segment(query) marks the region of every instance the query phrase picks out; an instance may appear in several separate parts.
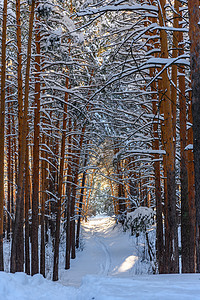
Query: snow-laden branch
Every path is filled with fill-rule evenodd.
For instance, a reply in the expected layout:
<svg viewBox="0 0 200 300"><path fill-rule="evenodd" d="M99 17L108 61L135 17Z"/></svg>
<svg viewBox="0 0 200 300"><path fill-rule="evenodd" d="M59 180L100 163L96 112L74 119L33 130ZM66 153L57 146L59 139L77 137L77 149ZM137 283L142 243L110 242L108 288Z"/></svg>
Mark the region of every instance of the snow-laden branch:
<svg viewBox="0 0 200 300"><path fill-rule="evenodd" d="M136 41L140 38L143 37L144 34L149 31L157 30L174 31L184 32L188 32L190 30L187 28L178 28L166 26L161 26L156 23L153 23L151 24L145 28L137 35L136 36L133 40ZM151 35L151 39L153 38ZM157 36L156 37L157 39Z"/></svg>
<svg viewBox="0 0 200 300"><path fill-rule="evenodd" d="M164 65L164 66L161 71L157 73L155 77L147 84L147 87L157 78L162 74L164 70L168 68L172 65L174 64L188 66L186 67L190 67L189 55L185 54L175 58L150 58L147 62L147 63L155 65L157 64Z"/></svg>
<svg viewBox="0 0 200 300"><path fill-rule="evenodd" d="M81 16L92 15L104 12L114 11L118 12L119 11L141 11L156 12L156 13L158 12L158 8L156 6L152 5L145 5L147 4L142 5L136 4L138 5L107 5L102 7L96 8L91 8L91 7L77 13L77 16Z"/></svg>

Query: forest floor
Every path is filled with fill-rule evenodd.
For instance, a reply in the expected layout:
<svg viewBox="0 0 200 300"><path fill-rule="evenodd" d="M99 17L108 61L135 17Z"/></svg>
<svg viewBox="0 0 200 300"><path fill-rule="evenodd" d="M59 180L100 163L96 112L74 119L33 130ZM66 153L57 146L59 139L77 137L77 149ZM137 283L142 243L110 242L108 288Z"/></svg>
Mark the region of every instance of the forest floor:
<svg viewBox="0 0 200 300"><path fill-rule="evenodd" d="M137 299L141 300L180 299L200 299L200 274L156 275L152 275L152 266L148 260L147 255L147 249L144 238L141 234L140 238L131 237L129 233L124 233L120 225L115 225L115 221L109 217L102 216L91 218L87 223L82 223L82 229L81 250L77 252L77 258L71 261L71 270L64 270L64 245L60 247L60 271L59 275L60 279L58 283L45 279L39 274L32 277L22 273L11 274L4 272L0 272L0 300L65 300L108 300ZM52 275L50 268L47 276L49 279ZM47 266L52 258L47 256Z"/></svg>
<svg viewBox="0 0 200 300"><path fill-rule="evenodd" d="M82 224L82 236L81 245L82 251L78 251L76 260L71 260L71 268L67 271L63 269L64 261L64 254L63 257L63 264L61 257L60 272L60 282L65 285L80 286L83 276L90 274L102 276L123 277L127 278L131 277L135 274L147 274L151 267L149 261L141 258L144 254L145 248L143 236L141 240L130 237L129 233L123 233L121 225L117 226L114 219L106 216L98 216L90 219L88 222Z"/></svg>

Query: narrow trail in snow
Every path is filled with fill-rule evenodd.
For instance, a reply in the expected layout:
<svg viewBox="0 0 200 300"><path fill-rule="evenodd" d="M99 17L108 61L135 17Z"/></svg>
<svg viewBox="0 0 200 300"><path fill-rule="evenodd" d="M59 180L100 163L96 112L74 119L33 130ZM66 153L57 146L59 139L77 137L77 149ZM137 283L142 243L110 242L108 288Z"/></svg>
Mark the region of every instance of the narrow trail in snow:
<svg viewBox="0 0 200 300"><path fill-rule="evenodd" d="M109 273L110 268L111 264L111 255L106 244L97 236L95 236L95 239L98 245L100 245L100 247L104 253L105 255L105 262L103 265L102 263L100 264L102 268L101 275L108 275Z"/></svg>
<svg viewBox="0 0 200 300"><path fill-rule="evenodd" d="M88 274L129 278L134 274L138 272L135 269L138 259L135 248L131 244L131 240L129 235L122 232L122 228L119 226L115 226L115 221L111 217L99 216L100 217L91 218L88 222L84 222L81 224L82 232L83 251L78 251L76 259L71 261L71 268L67 271L61 269L61 276L60 276L62 284L68 285L79 286L83 277Z"/></svg>

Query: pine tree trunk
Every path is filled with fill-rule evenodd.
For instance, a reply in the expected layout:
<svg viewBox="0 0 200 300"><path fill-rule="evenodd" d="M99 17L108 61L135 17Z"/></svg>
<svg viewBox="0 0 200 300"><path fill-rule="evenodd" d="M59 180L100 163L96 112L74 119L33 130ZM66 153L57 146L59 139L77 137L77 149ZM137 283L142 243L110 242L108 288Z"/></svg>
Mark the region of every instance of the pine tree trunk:
<svg viewBox="0 0 200 300"><path fill-rule="evenodd" d="M85 215L85 221L87 221L88 212L90 200L90 197L93 185L93 181L95 173L95 171L93 171L90 182L90 187L89 192L87 198L86 204ZM115 204L116 209L117 211L117 208ZM113 193L114 195L114 190Z"/></svg>
<svg viewBox="0 0 200 300"><path fill-rule="evenodd" d="M164 113L164 121L162 127L162 133L163 145L166 152L166 160L167 194L167 205L166 205L169 230L167 232L169 239L168 243L165 245L167 252L166 250L165 254L167 258L168 273L178 273L179 271L178 241L177 219L176 208L176 195L175 172L174 145L173 138L173 133L172 114L170 98L170 85L167 70L162 71L162 89L163 87L162 101L161 105ZM160 30L161 48L161 58L168 58L168 54L167 35L166 31L164 29ZM164 22L166 18L165 13L165 0L161 0L159 10L159 20L160 26L165 26Z"/></svg>
<svg viewBox="0 0 200 300"><path fill-rule="evenodd" d="M41 150L42 160L42 191L40 199L41 199L41 215L40 219L41 227L41 236L40 255L40 274L42 274L45 278L45 205L46 199L47 181L47 169L46 156L46 152L44 149L42 152ZM44 148L45 142L45 137L43 133L42 140L42 144Z"/></svg>
<svg viewBox="0 0 200 300"><path fill-rule="evenodd" d="M53 138L53 132L51 132L51 137L49 141L49 146L51 150L51 152L48 157L50 161L49 172L51 175L50 179L49 180L49 185L48 189L51 194L52 195L58 193L57 192L57 188L56 175L58 166L57 165L57 161L56 157L58 157L59 153L56 151L58 151L58 147L55 145L58 144L58 141L55 142L55 138ZM55 216L56 212L55 203L55 199L53 199L53 201L50 202L50 211L49 216L50 214L49 221L50 232L53 239L53 244L54 246L55 234ZM50 198L51 200L52 198L53 197L51 195Z"/></svg>
<svg viewBox="0 0 200 300"><path fill-rule="evenodd" d="M189 210L188 199L188 185L187 164L187 160L185 148L186 146L186 108L185 87L185 79L184 75L179 77L179 88L180 92L179 97L180 115L180 154L181 158L180 167L181 192L181 236L182 256L181 254L182 262L182 273L186 273L190 272L190 233L191 235L190 228ZM185 69L178 69L183 74Z"/></svg>
<svg viewBox="0 0 200 300"><path fill-rule="evenodd" d="M2 36L2 45L1 66L1 98L0 119L0 171L0 175L1 173L0 180L0 271L4 271L3 252L3 216L4 208L3 210L4 202L4 146L5 140L4 142L5 118L5 94L6 72L6 41L7 19L7 0L4 0L3 15Z"/></svg>
<svg viewBox="0 0 200 300"><path fill-rule="evenodd" d="M50 165L48 161L49 159L49 155L47 151L45 151L45 156L44 154L45 160L45 173L46 171L45 179L45 183L43 191L45 194L45 201L48 201L45 204L45 243L48 243L49 235L48 236L49 222L50 208L50 204L48 200L48 196L47 192L49 187L49 182L50 182L48 174L49 172ZM51 148L50 147L49 144L49 138L47 135L46 141L47 149ZM42 252L42 249L41 250Z"/></svg>
<svg viewBox="0 0 200 300"><path fill-rule="evenodd" d="M67 196L65 210L66 208L66 245L65 264L65 269L69 269L70 267L70 259L71 247L70 233L70 229L71 209L71 192L72 172L72 164L71 166L72 160L72 156L71 158L72 151L72 147L71 142L72 144L72 138L71 133L72 129L71 118L69 118L69 122L68 127L69 127L68 146L68 166L67 177L66 190L66 194Z"/></svg>
<svg viewBox="0 0 200 300"><path fill-rule="evenodd" d="M82 178L81 189L80 197L79 202L78 219L77 225L76 242L76 247L78 250L79 246L80 232L80 224L82 211L83 201L84 192L86 176L86 170L84 170ZM87 163L87 153L85 156L84 163L83 167L85 168Z"/></svg>
<svg viewBox="0 0 200 300"><path fill-rule="evenodd" d="M177 93L177 65L175 64L172 65L172 69L171 80L172 80L171 87L171 98L172 118L173 136L174 144L174 158L175 160L176 152L176 121ZM173 47L172 54L172 58L176 58L178 55L178 38L179 32L177 31L173 31L173 44L172 49ZM178 11L179 1L177 0L175 0L174 3L173 23L173 25L174 28L179 28L179 19L178 15L179 9Z"/></svg>
<svg viewBox="0 0 200 300"><path fill-rule="evenodd" d="M71 258L74 259L76 258L75 241L75 209L76 195L76 191L78 179L78 175L77 160L75 160L75 164L73 165L77 164L76 165L73 169L74 169L74 172L72 172L74 178L72 182L71 193L71 206L70 210L71 214L70 227L70 235L71 253Z"/></svg>
<svg viewBox="0 0 200 300"><path fill-rule="evenodd" d="M67 118L68 98L68 93L65 93L65 99L63 116L62 135L61 146L60 165L59 174L58 193L58 197L56 209L56 230L55 241L54 258L53 277L53 281L57 281L58 279L58 273L59 255L59 251L60 231L61 209L63 180L64 174L64 170L65 150L66 132ZM66 89L68 89L69 83L69 79L67 76L66 81Z"/></svg>
<svg viewBox="0 0 200 300"><path fill-rule="evenodd" d="M11 229L11 237L13 233L13 227L14 227L13 223L14 211L14 204L15 194L14 183L15 185L14 178L15 177L14 174L15 170L14 165L15 163L14 156L15 158L14 151L15 138L12 138L11 143L11 166L12 164L11 171L11 200L10 198L11 204L11 211L10 211L12 219L11 217L11 225L10 223Z"/></svg>
<svg viewBox="0 0 200 300"><path fill-rule="evenodd" d="M19 159L19 163L17 183L17 188L16 207L15 222L12 242L11 253L11 272L13 273L17 271L19 272L23 272L24 266L24 248L23 225L23 220L24 218L23 213L24 209L23 188L23 181L24 167L26 148L27 125L28 107L29 85L30 70L31 54L31 47L33 27L35 0L32 0L32 2L29 23L29 34L27 54L26 74L25 79L25 85L24 108L23 118L22 135L22 142L20 154Z"/></svg>
<svg viewBox="0 0 200 300"><path fill-rule="evenodd" d="M188 169L188 193L189 209L189 213L191 225L190 244L190 268L191 272L195 273L196 259L196 219L195 198L195 192L194 171L194 161L193 150L191 149L187 151L188 157L187 167ZM190 125L190 127L187 132L187 144L189 145L193 144L193 129L191 125ZM192 114L191 91L189 94L189 99L190 99L189 103L188 114L188 120L190 124L191 124L193 123L192 116Z"/></svg>
<svg viewBox="0 0 200 300"><path fill-rule="evenodd" d="M16 21L17 27L16 25L17 45L17 67L18 91L17 89L18 97L18 154L20 158L22 138L23 115L23 111L22 113L23 107L23 92L22 73L22 53L21 34L21 14L20 9L21 7L20 0L16 0Z"/></svg>
<svg viewBox="0 0 200 300"><path fill-rule="evenodd" d="M114 191L112 180L111 178L110 179L109 180L111 192L111 194L113 201L114 214L117 215L117 210ZM112 177L110 175L110 173L108 169L107 172L107 176L110 177ZM131 181L128 182L130 182L129 185L129 191L131 195L130 189L132 188L130 188L131 186ZM86 204L84 209L85 211L85 216L86 214ZM131 178L131 175L130 176Z"/></svg>
<svg viewBox="0 0 200 300"><path fill-rule="evenodd" d="M180 121L180 154L181 158L180 165L181 194L181 245L182 251L181 255L182 263L182 273L188 273L194 271L193 267L191 270L191 265L192 255L194 258L194 252L192 253L191 245L192 225L190 220L189 209L188 184L187 162L187 158L185 149L186 145L186 108L185 85L185 73L184 66L179 66L178 71L179 69L179 103L180 111L179 115ZM179 31L179 37L178 35L179 43L179 55L184 55L183 42L183 33ZM179 15L182 16L181 6L182 5L178 4ZM181 21L181 16L178 20ZM178 26L181 27L181 25Z"/></svg>
<svg viewBox="0 0 200 300"><path fill-rule="evenodd" d="M188 0L189 20L189 25L190 47L190 54L191 76L192 98L192 104L193 126L193 143L194 159L195 181L195 195L196 217L196 244L197 266L197 272L200 272L200 35L199 20L200 16L199 7L199 1L195 0Z"/></svg>
<svg viewBox="0 0 200 300"><path fill-rule="evenodd" d="M11 205L12 223L12 235L13 237L14 227L14 203L16 203L16 196L17 190L16 192L17 180L17 166L18 162L17 157L16 140L18 139L14 136L16 136L15 126L15 121L14 114L12 114L12 125L13 123L12 132L13 137L12 142L12 163L13 167L12 170L12 174L11 179L13 184L12 185L12 190L11 195L12 193L11 200Z"/></svg>
<svg viewBox="0 0 200 300"><path fill-rule="evenodd" d="M164 251L163 234L163 230L162 209L162 204L161 189L160 168L159 154L155 154L154 157L154 165L155 183L155 187L156 209L156 250L158 265L159 274L165 273L164 272ZM159 150L159 144L158 127L158 123L157 119L155 119L153 125L154 140L153 141L153 149L158 150ZM152 100L153 113L156 117L157 113L157 103L156 105L157 100L155 96ZM156 89L156 85L154 81L152 88L151 86L153 93ZM150 74L153 78L153 73L151 69Z"/></svg>
<svg viewBox="0 0 200 300"><path fill-rule="evenodd" d="M30 180L29 161L29 154L28 143L27 141L26 149L26 153L25 174L25 270L26 274L30 275L30 249L29 244L30 246L29 239L30 235L29 216L29 211L30 193Z"/></svg>
<svg viewBox="0 0 200 300"><path fill-rule="evenodd" d="M11 171L12 158L11 139L11 120L10 113L11 115L10 106L10 102L8 105L8 115L7 134L7 150L8 148L7 155L7 176L8 180L7 195L7 225L6 229L7 233L7 239L10 240L11 222L11 186L12 182L11 179L11 175L12 169Z"/></svg>
<svg viewBox="0 0 200 300"><path fill-rule="evenodd" d="M75 234L76 233L75 228L75 209L76 195L78 179L79 166L80 162L80 155L82 148L85 130L86 128L85 124L84 124L81 131L79 145L78 150L74 150L73 170L72 175L73 179L72 183L71 196L71 216L70 231L71 251L71 258L74 259L76 258L76 249L75 245L76 241ZM76 122L74 126L76 130ZM76 135L74 138L74 142L76 139ZM74 145L74 149L76 149L76 145Z"/></svg>
<svg viewBox="0 0 200 300"><path fill-rule="evenodd" d="M38 243L39 212L39 157L40 149L39 145L40 137L40 125L39 127L40 119L40 28L38 24L36 24L35 42L36 46L35 67L35 100L34 107L35 105L34 114L34 132L33 155L33 180L32 211L32 221L31 232L32 236L31 253L31 275L37 274L39 271Z"/></svg>
<svg viewBox="0 0 200 300"><path fill-rule="evenodd" d="M126 208L124 196L124 187L122 183L123 177L122 179L123 174L122 176L121 163L119 159L119 162L117 157L115 166L116 168L116 174L118 183L117 184L117 198L118 214L122 215L125 211L126 213ZM114 151L114 153L116 156L119 151L119 148L115 148Z"/></svg>
<svg viewBox="0 0 200 300"><path fill-rule="evenodd" d="M124 187L122 183L123 179L122 171L121 169L121 165L120 160L118 163L117 161L117 166L118 182L119 180L118 187L118 197L119 209L119 213L122 214L125 212L126 212L125 196L124 191Z"/></svg>

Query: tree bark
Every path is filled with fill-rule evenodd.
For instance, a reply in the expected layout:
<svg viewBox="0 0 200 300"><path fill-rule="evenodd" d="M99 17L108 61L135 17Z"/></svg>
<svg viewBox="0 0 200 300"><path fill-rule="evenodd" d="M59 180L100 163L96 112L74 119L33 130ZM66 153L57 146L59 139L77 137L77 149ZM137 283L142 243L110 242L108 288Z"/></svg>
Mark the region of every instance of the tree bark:
<svg viewBox="0 0 200 300"><path fill-rule="evenodd" d="M165 273L164 272L164 252L163 233L163 229L162 208L162 203L161 190L160 167L159 154L155 154L154 157L154 165L155 183L155 187L156 209L156 253L158 264L158 268L159 274ZM158 150L159 150L159 146L158 125L158 121L155 119L153 123L153 132L154 136L153 145L153 149ZM152 100L152 107L153 113L156 117L157 113L157 103L156 105L157 100L155 96ZM156 85L154 81L152 88L152 92L156 90ZM152 75L153 77L152 70L150 70L150 71L150 76Z"/></svg>
<svg viewBox="0 0 200 300"><path fill-rule="evenodd" d="M167 194L167 206L166 204L168 222L169 230L166 234L168 234L169 239L168 244L165 245L167 260L168 273L178 273L179 271L178 241L177 219L176 210L176 195L175 172L174 147L173 137L172 114L170 98L170 85L167 70L162 71L162 89L163 87L161 104L164 114L164 121L162 125L162 135L163 145L166 152L166 160ZM161 48L161 58L168 58L168 53L167 34L165 30L161 28L160 32ZM165 0L161 0L159 10L159 20L160 26L164 27L166 18L165 11Z"/></svg>
<svg viewBox="0 0 200 300"><path fill-rule="evenodd" d="M25 270L26 274L30 275L30 246L29 239L30 235L29 216L29 212L30 194L30 180L29 161L29 154L28 143L27 141L26 150L26 158L25 171Z"/></svg>
<svg viewBox="0 0 200 300"><path fill-rule="evenodd" d="M62 133L61 148L60 162L59 175L58 192L58 196L56 210L56 228L55 243L54 256L53 277L53 281L57 281L58 279L58 273L59 255L59 251L60 231L61 209L62 195L63 180L64 174L64 168L65 152L66 132L67 119L68 99L69 95L66 91L65 95L65 99L63 117ZM69 83L69 79L70 78L66 77L66 89L68 89Z"/></svg>
<svg viewBox="0 0 200 300"><path fill-rule="evenodd" d="M67 198L66 201L66 208L65 206L66 212L66 246L65 265L65 269L70 269L70 257L71 249L70 230L71 210L71 192L72 172L72 164L71 166L72 160L72 156L71 158L72 152L72 147L71 142L72 144L72 138L71 133L72 127L71 118L69 118L69 122L68 127L69 127L68 146L68 167L67 174L66 193Z"/></svg>
<svg viewBox="0 0 200 300"><path fill-rule="evenodd" d="M23 272L24 266L24 248L23 225L23 212L24 208L23 195L23 181L24 167L26 148L27 125L28 109L29 84L30 71L31 53L31 47L33 27L35 0L32 0L32 2L29 23L29 35L27 53L27 59L25 81L25 85L24 108L23 118L22 135L22 142L20 154L19 159L19 163L17 183L16 211L15 218L14 232L13 235L11 251L11 272L13 273L17 271L19 272Z"/></svg>
<svg viewBox="0 0 200 300"><path fill-rule="evenodd" d="M31 251L31 275L37 274L39 271L38 243L39 212L39 157L40 149L39 145L40 137L40 124L39 126L40 120L40 61L41 63L40 54L40 28L36 20L36 25L35 42L36 46L35 65L35 98L34 107L35 105L34 114L34 132L33 155L33 183L32 188L33 186L32 205L32 221L31 232L32 236Z"/></svg>
<svg viewBox="0 0 200 300"><path fill-rule="evenodd" d="M187 151L187 155L188 163L187 161L188 181L188 193L189 209L189 213L191 225L190 244L190 268L191 272L195 273L196 259L196 219L195 198L195 191L194 170L194 161L193 150L191 149ZM189 100L188 115L188 120L191 125L192 124L193 123L192 116L191 92L189 92L189 96L190 102ZM189 145L193 144L193 129L190 124L190 128L188 129L187 136L187 144Z"/></svg>
<svg viewBox="0 0 200 300"><path fill-rule="evenodd" d="M192 98L192 104L193 126L193 143L194 159L195 181L195 195L196 217L196 244L197 266L197 272L200 272L200 35L199 20L200 16L199 7L199 0L188 0L189 20L189 26L190 48L190 54L191 76Z"/></svg>
<svg viewBox="0 0 200 300"><path fill-rule="evenodd" d="M7 195L7 224L6 226L7 240L10 240L11 224L11 184L13 184L11 181L11 175L12 169L11 171L12 159L12 153L11 144L12 146L11 137L11 120L10 113L11 115L10 107L10 103L8 103L8 115L7 134L7 150L8 148L7 155L7 176L8 180Z"/></svg>
<svg viewBox="0 0 200 300"><path fill-rule="evenodd" d="M93 185L94 176L95 174L95 169L92 174L89 186L90 186L90 187L87 198L85 212L85 220L87 223L88 209L89 209L90 197ZM114 197L115 196L114 194L114 190L113 193ZM116 202L115 199L114 201ZM118 212L117 208L116 209Z"/></svg>
<svg viewBox="0 0 200 300"><path fill-rule="evenodd" d="M3 250L3 218L4 208L3 210L4 204L4 147L5 131L4 133L5 127L5 94L6 72L6 42L7 20L7 0L4 0L3 14L2 35L2 45L1 66L1 98L0 119L0 171L0 175L1 173L0 180L0 271L4 271Z"/></svg>
<svg viewBox="0 0 200 300"><path fill-rule="evenodd" d="M191 227L189 215L188 194L188 183L187 164L187 160L185 148L186 146L186 109L185 86L185 80L184 75L181 75L179 78L179 91L180 89L179 97L180 115L179 113L180 121L180 153L181 157L180 166L181 193L181 236L182 256L181 254L182 262L182 273L186 273L190 272L190 241ZM181 70L181 73L183 74L184 69Z"/></svg>
<svg viewBox="0 0 200 300"><path fill-rule="evenodd" d="M172 65L171 84L171 98L172 118L173 135L174 147L174 160L176 156L176 120L177 100L177 72L178 68L176 64L174 64ZM178 48L179 32L177 31L173 31L173 43L172 48L173 46L172 54L172 58L176 58L178 55ZM179 28L179 14L178 16L179 10L179 1L177 0L175 0L174 3L173 23L173 25L174 28Z"/></svg>
<svg viewBox="0 0 200 300"><path fill-rule="evenodd" d="M41 199L41 215L40 219L41 229L41 236L40 255L40 274L42 274L44 278L45 276L45 205L46 199L47 181L47 175L48 177L47 171L46 152L44 149L41 151L42 159L42 179L41 177L42 183L42 191L40 199ZM43 133L42 140L42 144L44 148L45 142L45 137Z"/></svg>
<svg viewBox="0 0 200 300"><path fill-rule="evenodd" d="M187 109L185 93L185 71L184 66L179 66L178 71L179 69L179 103L180 111L179 115L180 123L180 154L181 158L180 165L181 194L181 249L182 269L182 273L186 273L193 272L195 268L191 267L191 262L194 258L193 246L191 244L192 235L195 233L192 230L192 224L189 212L189 204L188 187L188 183L187 160L188 160L185 149L187 141L186 138L186 124L187 120L186 115L186 109ZM183 42L183 33L179 31L179 37L178 35L179 43L179 55L184 55ZM180 16L178 20L181 21L182 17L181 5L179 2L177 8ZM180 29L183 26L179 25Z"/></svg>
<svg viewBox="0 0 200 300"><path fill-rule="evenodd" d="M82 210L83 202L84 190L85 186L86 176L87 173L85 169L84 168L82 179L81 188L81 192L79 202L78 219L77 225L76 242L76 246L77 250L79 248L80 232L80 225ZM85 168L87 163L87 153L85 156L84 163L83 167Z"/></svg>

